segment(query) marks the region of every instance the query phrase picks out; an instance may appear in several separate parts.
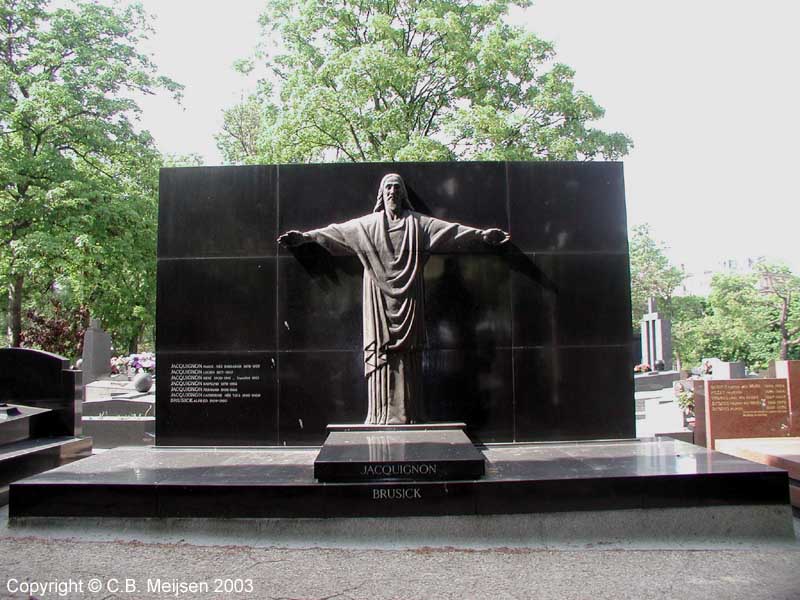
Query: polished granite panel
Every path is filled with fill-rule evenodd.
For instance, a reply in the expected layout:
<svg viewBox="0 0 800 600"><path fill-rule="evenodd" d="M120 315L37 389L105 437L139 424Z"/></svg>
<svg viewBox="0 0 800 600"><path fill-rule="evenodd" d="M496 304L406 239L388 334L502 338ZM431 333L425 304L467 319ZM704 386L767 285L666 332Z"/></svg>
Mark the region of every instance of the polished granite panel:
<svg viewBox="0 0 800 600"><path fill-rule="evenodd" d="M285 449L204 449L118 448L11 485L9 516L303 517L384 516L525 513L574 510L731 505L787 505L789 497L787 472L674 440L666 439L578 443L553 443L489 447L482 449L487 462L485 478L459 482L315 483L312 466L316 452Z"/></svg>
<svg viewBox="0 0 800 600"><path fill-rule="evenodd" d="M321 445L326 437L326 428L329 423L358 423L364 421L367 409L367 389L364 374L363 351L342 351L338 352L295 352L281 353L278 360L280 409L279 414L280 424L279 443L293 445Z"/></svg>
<svg viewBox="0 0 800 600"><path fill-rule="evenodd" d="M514 435L512 441L520 442L529 441L549 441L569 438L570 421L562 422L561 407L564 401L558 396L558 384L560 377L560 370L557 353L551 348L513 349L514 388Z"/></svg>
<svg viewBox="0 0 800 600"><path fill-rule="evenodd" d="M423 360L425 399L428 420L432 422L466 422L468 434L475 440L481 442L511 441L513 436L513 385L512 350L487 345L459 350L431 350L424 353Z"/></svg>
<svg viewBox="0 0 800 600"><path fill-rule="evenodd" d="M622 163L594 162L508 163L508 190L510 201L511 233L515 245L525 252L546 251L571 252L598 251L627 253L627 226Z"/></svg>
<svg viewBox="0 0 800 600"><path fill-rule="evenodd" d="M569 434L561 439L582 439L623 438L636 436L635 416L631 401L634 395L633 374L630 368L631 362L630 345L621 346L560 348L558 352L559 375L558 396L561 400L560 416Z"/></svg>
<svg viewBox="0 0 800 600"><path fill-rule="evenodd" d="M512 298L514 317L514 346L623 344L630 342L630 294L628 257L624 254L547 254L543 255L526 255L533 265L529 273L517 272L513 273Z"/></svg>
<svg viewBox="0 0 800 600"><path fill-rule="evenodd" d="M281 350L345 350L358 351L362 350L362 302L363 268L356 257L333 257L318 245L305 245L294 250L295 256L283 257L279 259L278 339Z"/></svg>
<svg viewBox="0 0 800 600"><path fill-rule="evenodd" d="M279 230L283 232L291 229L310 230L362 216L373 211L381 178L388 172L397 172L404 178L412 204L419 211L441 219L482 229L496 227L508 230L508 221L504 163L374 163L344 164L338 163L314 165L283 165L279 167ZM482 244L471 244L455 250L470 252L483 252L491 250ZM309 199L313 199L314 210L308 210Z"/></svg>
<svg viewBox="0 0 800 600"><path fill-rule="evenodd" d="M372 481L390 480L401 481L421 481L475 479L484 475L484 458L461 429L415 430L396 430L386 426L383 430L363 431L332 431L328 436L314 463L314 474L319 482Z"/></svg>
<svg viewBox="0 0 800 600"><path fill-rule="evenodd" d="M632 410L633 380L630 368L630 350L629 346L609 346L605 347L534 348L514 349L515 390L515 441L538 441L577 440L633 437L635 433L635 418Z"/></svg>
<svg viewBox="0 0 800 600"><path fill-rule="evenodd" d="M158 267L157 349L159 354L166 351L230 351L275 350L277 343L275 329L275 299L276 271L274 259L250 258L246 259L211 259L159 260Z"/></svg>
<svg viewBox="0 0 800 600"><path fill-rule="evenodd" d="M159 352L156 370L158 385L156 389L156 444L167 446L220 446L276 445L277 439L276 354L268 352L233 353L225 352L201 353Z"/></svg>
<svg viewBox="0 0 800 600"><path fill-rule="evenodd" d="M433 255L425 267L425 317L427 337L427 347L431 349L459 349L463 350L510 346L512 323L509 282L510 278L506 258L502 255L471 255Z"/></svg>
<svg viewBox="0 0 800 600"><path fill-rule="evenodd" d="M276 166L234 166L228 167L173 168L161 170L160 183L158 250L159 258L181 257L240 256L270 256L276 253Z"/></svg>

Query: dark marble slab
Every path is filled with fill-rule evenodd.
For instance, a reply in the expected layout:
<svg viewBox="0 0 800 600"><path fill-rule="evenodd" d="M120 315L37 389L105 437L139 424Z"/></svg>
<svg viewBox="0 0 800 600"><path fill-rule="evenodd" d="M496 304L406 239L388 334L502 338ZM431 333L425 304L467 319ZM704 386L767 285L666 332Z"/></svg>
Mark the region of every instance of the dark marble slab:
<svg viewBox="0 0 800 600"><path fill-rule="evenodd" d="M361 351L363 347L362 338L362 302L363 268L356 257L333 257L319 246L308 244L295 249L295 255L278 259L278 274L281 284L278 289L278 342L281 349L318 351L323 350L338 350Z"/></svg>
<svg viewBox="0 0 800 600"><path fill-rule="evenodd" d="M232 166L227 167L175 168L162 169L160 174L158 245L158 258L195 257L273 256L276 251L276 166Z"/></svg>
<svg viewBox="0 0 800 600"><path fill-rule="evenodd" d="M567 252L627 252L627 225L622 163L597 162L517 163L508 163L508 188L512 241L524 252L550 251Z"/></svg>
<svg viewBox="0 0 800 600"><path fill-rule="evenodd" d="M277 347L275 313L276 266L274 259L254 258L160 260L158 264L157 281L158 287L157 336L158 352L173 351L235 351L273 350Z"/></svg>
<svg viewBox="0 0 800 600"><path fill-rule="evenodd" d="M517 269L512 276L512 302L514 318L514 346L625 344L630 342L630 295L628 258L626 254L599 254L525 254L530 266L527 270Z"/></svg>
<svg viewBox="0 0 800 600"><path fill-rule="evenodd" d="M423 365L425 402L428 420L433 422L452 421L466 422L470 438L480 442L510 441L513 437L514 423L514 401L512 351L488 344L459 350L430 350L423 354Z"/></svg>
<svg viewBox="0 0 800 600"><path fill-rule="evenodd" d="M507 347L511 345L512 316L511 307L510 272L504 255L473 255L443 254L430 257L425 270L425 321L427 336L427 344L430 349L477 349L491 347Z"/></svg>
<svg viewBox="0 0 800 600"><path fill-rule="evenodd" d="M633 378L630 366L630 348L626 345L616 346L582 346L555 348L526 348L514 350L515 390L515 441L585 440L606 438L632 438L635 434L635 415L633 411ZM599 406L604 412L598 415Z"/></svg>
<svg viewBox="0 0 800 600"><path fill-rule="evenodd" d="M326 428L329 423L363 422L367 411L367 388L364 376L363 351L332 352L311 352L281 353L278 358L279 416L279 443L320 446L326 438Z"/></svg>
<svg viewBox="0 0 800 600"><path fill-rule="evenodd" d="M314 475L319 482L394 481L421 481L477 479L485 473L483 456L461 429L416 430L398 430L387 427L382 430L364 431L331 431L314 462Z"/></svg>
<svg viewBox="0 0 800 600"><path fill-rule="evenodd" d="M312 467L317 451L290 449L217 449L118 448L10 485L10 516L296 517L391 516L467 514L490 514L670 507L697 507L731 505L789 505L789 490L787 472L670 439L599 442L527 444L483 448L487 474L477 480L361 483L316 483Z"/></svg>

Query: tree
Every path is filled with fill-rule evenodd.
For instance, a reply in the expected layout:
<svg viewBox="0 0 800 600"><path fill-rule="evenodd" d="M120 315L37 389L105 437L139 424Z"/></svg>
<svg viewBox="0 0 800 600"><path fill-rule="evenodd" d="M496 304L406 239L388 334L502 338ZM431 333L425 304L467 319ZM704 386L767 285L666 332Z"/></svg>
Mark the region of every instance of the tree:
<svg viewBox="0 0 800 600"><path fill-rule="evenodd" d="M660 311L667 317L671 317L671 308L672 294L685 278L683 272L671 264L665 253L666 246L652 237L648 224L642 224L633 228L629 241L632 311L632 318L634 329L638 329L639 323L645 311L647 300L651 297L661 301Z"/></svg>
<svg viewBox="0 0 800 600"><path fill-rule="evenodd" d="M800 289L800 278L791 272L789 268L784 265L770 264L762 262L757 264L755 269L758 276L757 288L770 308L771 318L768 325L778 331L780 342L780 347L778 356L780 360L788 360L792 349L800 345Z"/></svg>
<svg viewBox="0 0 800 600"><path fill-rule="evenodd" d="M704 336L705 331L702 327L703 320L709 316L709 307L708 300L701 296L675 296L670 301L672 346L678 370L687 365L698 364L703 356L702 351L708 344Z"/></svg>
<svg viewBox="0 0 800 600"><path fill-rule="evenodd" d="M269 0L261 19L264 37L254 59L264 63L277 85L264 81L258 92L226 112L224 126L216 141L227 162L384 161L476 159L487 160L584 160L599 157L615 159L627 154L632 141L622 133L607 133L589 126L605 112L589 95L575 89L572 68L555 62L553 45L504 21L510 6L530 6L529 0L359 0ZM254 67L253 60L239 65L244 72Z"/></svg>
<svg viewBox="0 0 800 600"><path fill-rule="evenodd" d="M55 279L62 296L72 306L85 308L92 316L100 319L104 327L111 335L117 349L135 352L141 340L154 325L155 308L158 175L161 159L156 153L140 154L138 164L125 166L123 170L132 175L126 178L122 172L112 184L100 175L96 175L92 187L99 192L105 190L100 201L88 206L68 224L71 230L77 233L73 244L66 249L63 265Z"/></svg>
<svg viewBox="0 0 800 600"><path fill-rule="evenodd" d="M10 345L20 344L25 287L48 290L57 278L75 266L70 261L88 250L87 239L101 246L122 230L119 226L103 231L114 211L131 211L141 195L129 193L142 165L157 158L150 135L137 131L132 121L139 109L130 96L131 92L148 93L159 86L178 93L178 84L157 74L153 63L136 49L137 43L150 32L141 6L134 5L119 9L84 2L48 11L47 0L0 0L0 86L4 92L0 98L0 276L8 288L8 331Z"/></svg>
<svg viewBox="0 0 800 600"><path fill-rule="evenodd" d="M698 363L704 357L714 356L727 361L743 361L752 368L765 369L770 361L776 359L783 360L800 357L800 338L800 279L784 266L761 262L757 264L751 274L717 274L712 278L711 291L707 300L695 298L675 298L673 306L681 306L681 311L673 311L673 345L679 357L685 364Z"/></svg>

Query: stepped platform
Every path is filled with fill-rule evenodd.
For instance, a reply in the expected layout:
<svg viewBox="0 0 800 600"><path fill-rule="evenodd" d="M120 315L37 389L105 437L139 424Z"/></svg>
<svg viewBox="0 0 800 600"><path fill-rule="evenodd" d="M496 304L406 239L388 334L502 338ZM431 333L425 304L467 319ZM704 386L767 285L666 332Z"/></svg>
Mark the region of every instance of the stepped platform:
<svg viewBox="0 0 800 600"><path fill-rule="evenodd" d="M10 517L308 518L475 515L731 506L778 509L791 530L787 472L668 438L652 439L510 445L479 447L485 459L485 476L475 480L435 481L319 482L314 476L314 462L320 449L252 448L117 448L10 485Z"/></svg>

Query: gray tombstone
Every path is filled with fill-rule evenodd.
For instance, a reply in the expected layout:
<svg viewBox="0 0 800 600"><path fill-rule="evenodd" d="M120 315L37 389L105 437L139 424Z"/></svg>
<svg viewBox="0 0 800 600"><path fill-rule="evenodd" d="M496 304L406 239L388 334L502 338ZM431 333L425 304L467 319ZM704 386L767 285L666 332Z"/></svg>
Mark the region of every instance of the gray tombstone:
<svg viewBox="0 0 800 600"><path fill-rule="evenodd" d="M746 378L745 362L732 362L718 361L713 364L712 379L716 380L739 379Z"/></svg>
<svg viewBox="0 0 800 600"><path fill-rule="evenodd" d="M655 370L657 362L661 370L672 370L671 324L670 320L661 318L657 310L655 298L649 298L647 312L643 317L641 327L642 361Z"/></svg>
<svg viewBox="0 0 800 600"><path fill-rule="evenodd" d="M85 332L84 339L82 369L83 373L84 385L105 377L110 376L111 360L111 336L100 327L99 319L91 319L89 328Z"/></svg>

